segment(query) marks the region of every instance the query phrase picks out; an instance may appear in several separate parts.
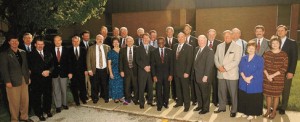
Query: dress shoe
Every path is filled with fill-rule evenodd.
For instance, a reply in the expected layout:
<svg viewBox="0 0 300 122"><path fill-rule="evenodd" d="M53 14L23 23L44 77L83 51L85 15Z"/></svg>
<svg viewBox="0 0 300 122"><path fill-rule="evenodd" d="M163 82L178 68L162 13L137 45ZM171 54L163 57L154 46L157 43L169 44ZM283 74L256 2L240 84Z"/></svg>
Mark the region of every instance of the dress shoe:
<svg viewBox="0 0 300 122"><path fill-rule="evenodd" d="M46 113L48 118L53 116L51 112L47 113Z"/></svg>
<svg viewBox="0 0 300 122"><path fill-rule="evenodd" d="M184 112L188 112L189 110L189 108L184 108Z"/></svg>
<svg viewBox="0 0 300 122"><path fill-rule="evenodd" d="M226 112L226 110L222 110L218 109L219 110L214 111L214 113Z"/></svg>
<svg viewBox="0 0 300 122"><path fill-rule="evenodd" d="M156 106L152 103L146 103L151 106Z"/></svg>
<svg viewBox="0 0 300 122"><path fill-rule="evenodd" d="M108 103L109 101L110 100L105 100L105 103Z"/></svg>
<svg viewBox="0 0 300 122"><path fill-rule="evenodd" d="M175 108L182 106L184 105L175 104L177 105L172 106Z"/></svg>
<svg viewBox="0 0 300 122"><path fill-rule="evenodd" d="M280 115L284 115L285 114L285 110L279 109L279 113Z"/></svg>
<svg viewBox="0 0 300 122"><path fill-rule="evenodd" d="M40 121L45 121L47 119L42 115L37 117L39 118Z"/></svg>
<svg viewBox="0 0 300 122"><path fill-rule="evenodd" d="M159 107L158 106L157 111L161 111L162 109L163 108Z"/></svg>
<svg viewBox="0 0 300 122"><path fill-rule="evenodd" d="M167 104L162 105L167 109L168 108L169 108Z"/></svg>
<svg viewBox="0 0 300 122"><path fill-rule="evenodd" d="M134 105L138 105L140 103L137 101L133 101Z"/></svg>
<svg viewBox="0 0 300 122"><path fill-rule="evenodd" d="M193 106L197 105L197 102L192 102L192 104Z"/></svg>
<svg viewBox="0 0 300 122"><path fill-rule="evenodd" d="M144 105L140 105L140 109L144 109Z"/></svg>
<svg viewBox="0 0 300 122"><path fill-rule="evenodd" d="M68 109L70 108L66 105L62 105L63 109L69 110Z"/></svg>
<svg viewBox="0 0 300 122"><path fill-rule="evenodd" d="M209 112L210 111L203 110L198 113L200 114L205 114Z"/></svg>
<svg viewBox="0 0 300 122"><path fill-rule="evenodd" d="M197 108L193 109L193 111L199 111L203 108L199 107L195 107Z"/></svg>
<svg viewBox="0 0 300 122"><path fill-rule="evenodd" d="M230 113L230 117L236 117L236 113Z"/></svg>
<svg viewBox="0 0 300 122"><path fill-rule="evenodd" d="M97 104L98 101L93 101L94 104Z"/></svg>
<svg viewBox="0 0 300 122"><path fill-rule="evenodd" d="M84 104L87 104L87 102L85 101L81 102Z"/></svg>
<svg viewBox="0 0 300 122"><path fill-rule="evenodd" d="M61 112L61 108L56 108L56 113L60 113Z"/></svg>

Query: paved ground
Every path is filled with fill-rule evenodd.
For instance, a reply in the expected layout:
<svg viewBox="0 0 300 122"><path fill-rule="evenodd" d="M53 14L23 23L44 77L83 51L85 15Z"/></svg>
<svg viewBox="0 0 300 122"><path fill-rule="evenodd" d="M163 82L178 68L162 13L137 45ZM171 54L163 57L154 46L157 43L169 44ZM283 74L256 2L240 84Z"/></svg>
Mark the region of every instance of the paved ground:
<svg viewBox="0 0 300 122"><path fill-rule="evenodd" d="M78 107L71 106L69 110L63 110L60 114L55 114L52 118L48 118L46 122L168 122L166 121L173 122L181 121L204 122L249 122L246 118L239 117L233 118L229 117L229 110L223 113L218 114L214 114L213 111L215 108L212 104L211 108L210 113L203 115L199 115L198 112L194 112L191 108L189 112L183 112L183 108L176 108L170 107L176 104L172 101L170 101L170 105L169 109L164 109L160 112L156 111L156 107L145 106L145 109L139 109L139 106L131 104L125 106L121 104L117 104L110 101L109 103L105 103L101 99L96 105L90 102L86 105L82 105ZM288 111L287 114L282 116L278 114L275 119L269 122L299 122L300 120L300 112L294 112ZM269 120L261 116L251 121L253 122L268 122ZM38 117L32 117L33 120L38 121Z"/></svg>

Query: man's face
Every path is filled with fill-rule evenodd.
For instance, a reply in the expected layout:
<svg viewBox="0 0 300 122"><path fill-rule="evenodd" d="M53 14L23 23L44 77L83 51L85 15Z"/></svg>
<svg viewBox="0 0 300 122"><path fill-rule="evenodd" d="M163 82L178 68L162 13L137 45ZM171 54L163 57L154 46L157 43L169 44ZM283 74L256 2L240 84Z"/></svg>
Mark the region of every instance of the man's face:
<svg viewBox="0 0 300 122"><path fill-rule="evenodd" d="M114 29L113 32L114 37L115 36L119 36L119 29Z"/></svg>
<svg viewBox="0 0 300 122"><path fill-rule="evenodd" d="M145 45L149 44L150 38L149 36L145 35L143 37L143 41Z"/></svg>
<svg viewBox="0 0 300 122"><path fill-rule="evenodd" d="M184 27L184 32L186 35L190 35L191 31L191 29L187 26Z"/></svg>
<svg viewBox="0 0 300 122"><path fill-rule="evenodd" d="M72 44L74 47L78 47L80 43L80 40L77 38L73 38L72 40Z"/></svg>
<svg viewBox="0 0 300 122"><path fill-rule="evenodd" d="M151 33L150 38L152 41L156 40L157 37L157 33Z"/></svg>
<svg viewBox="0 0 300 122"><path fill-rule="evenodd" d="M235 40L239 39L241 35L242 34L238 31L233 31L232 38Z"/></svg>
<svg viewBox="0 0 300 122"><path fill-rule="evenodd" d="M210 31L207 35L209 40L212 41L215 39L216 35L216 33L212 31Z"/></svg>
<svg viewBox="0 0 300 122"><path fill-rule="evenodd" d="M142 37L143 33L144 35L144 30L141 30L141 29L137 31L138 38L139 37L143 38Z"/></svg>
<svg viewBox="0 0 300 122"><path fill-rule="evenodd" d="M107 36L108 30L107 32L107 27L106 29L105 27L101 29L100 34L104 36Z"/></svg>
<svg viewBox="0 0 300 122"><path fill-rule="evenodd" d="M123 29L121 31L121 35L122 37L126 37L128 33L127 30Z"/></svg>
<svg viewBox="0 0 300 122"><path fill-rule="evenodd" d="M82 39L86 41L90 40L90 34L89 33L85 33L82 35Z"/></svg>
<svg viewBox="0 0 300 122"><path fill-rule="evenodd" d="M167 29L166 33L168 38L169 37L173 37L174 32L172 31L174 30L169 29Z"/></svg>
<svg viewBox="0 0 300 122"><path fill-rule="evenodd" d="M55 37L54 39L54 43L56 47L60 47L62 43L62 41L61 37Z"/></svg>
<svg viewBox="0 0 300 122"><path fill-rule="evenodd" d="M183 33L179 33L177 37L178 38L178 42L182 44L183 43L185 43L186 39L185 40L185 35Z"/></svg>
<svg viewBox="0 0 300 122"><path fill-rule="evenodd" d="M198 44L201 48L202 47L206 46L207 42L207 41L204 37L200 36L198 38Z"/></svg>
<svg viewBox="0 0 300 122"><path fill-rule="evenodd" d="M30 45L33 39L31 35L27 35L23 37L24 44L29 45Z"/></svg>
<svg viewBox="0 0 300 122"><path fill-rule="evenodd" d="M232 40L232 34L228 33L225 33L224 35L224 39L225 43L230 43Z"/></svg>
<svg viewBox="0 0 300 122"><path fill-rule="evenodd" d="M18 39L10 39L9 44L11 48L18 48L19 44L19 43Z"/></svg>
<svg viewBox="0 0 300 122"><path fill-rule="evenodd" d="M163 48L165 44L165 41L163 39L159 39L158 42L158 46L161 48Z"/></svg>
<svg viewBox="0 0 300 122"><path fill-rule="evenodd" d="M262 38L264 35L264 31L261 29L259 28L255 30L255 34L257 38Z"/></svg>
<svg viewBox="0 0 300 122"><path fill-rule="evenodd" d="M102 44L103 42L103 36L100 35L96 37L96 43L98 44Z"/></svg>
<svg viewBox="0 0 300 122"><path fill-rule="evenodd" d="M133 45L134 41L134 40L130 38L129 37L126 41L127 46L130 47Z"/></svg>
<svg viewBox="0 0 300 122"><path fill-rule="evenodd" d="M35 45L37 50L42 51L44 47L45 46L43 41L41 41L37 40Z"/></svg>
<svg viewBox="0 0 300 122"><path fill-rule="evenodd" d="M287 32L284 27L279 27L277 30L277 35L282 38L286 36Z"/></svg>

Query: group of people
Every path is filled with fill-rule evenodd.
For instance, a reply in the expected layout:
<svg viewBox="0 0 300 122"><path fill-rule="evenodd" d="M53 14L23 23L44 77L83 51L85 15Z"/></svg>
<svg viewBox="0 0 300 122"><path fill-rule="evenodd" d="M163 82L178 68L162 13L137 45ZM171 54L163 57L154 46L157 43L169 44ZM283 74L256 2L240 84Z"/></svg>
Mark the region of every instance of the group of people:
<svg viewBox="0 0 300 122"><path fill-rule="evenodd" d="M217 108L214 113L226 112L226 104L230 104L230 117L235 117L237 112L243 113L243 117L250 119L260 115L273 119L276 115L277 108L280 114L284 114L287 106L292 79L295 73L298 55L297 45L295 41L287 37L287 27L281 24L277 28L277 35L268 40L264 36L265 28L261 25L257 25L254 30L257 37L247 42L241 39L241 31L237 28L223 31L223 42L216 39L216 30L209 28L207 35L191 36L192 27L187 23L182 32L178 33L177 38L173 37L174 33L173 27L166 27L166 37L157 37L157 33L154 29L146 33L143 28L137 29L137 38L129 37L127 27L113 28L113 36L107 36L107 27L103 26L94 41L90 40L90 31L84 31L80 36L72 36L72 47L62 46L62 36L56 35L53 39L53 46L46 49L44 39L40 37L33 38L30 33L24 33L23 38L24 44L19 44L18 37L13 36L8 38L9 48L1 53L1 75L5 84L11 117L11 121L29 121L28 116L29 105L33 107L35 115L42 121L46 120L44 114L52 118L51 107L53 98L57 114L63 109L68 109L66 94L67 93L68 79L71 81L70 86L76 106L86 103L90 96L95 105L101 97L107 104L110 98L116 103L127 105L132 102L140 107L140 109L144 109L146 103L151 106L157 106L157 111L161 111L163 107L168 109L170 94L176 103L175 107L184 106L184 112L189 111L191 104L198 106L193 110L203 114L208 113L210 108L210 98L212 93L212 102ZM263 96L265 96L267 112L263 115ZM156 98L154 102L153 88L155 88ZM282 104L278 107L280 99Z"/></svg>

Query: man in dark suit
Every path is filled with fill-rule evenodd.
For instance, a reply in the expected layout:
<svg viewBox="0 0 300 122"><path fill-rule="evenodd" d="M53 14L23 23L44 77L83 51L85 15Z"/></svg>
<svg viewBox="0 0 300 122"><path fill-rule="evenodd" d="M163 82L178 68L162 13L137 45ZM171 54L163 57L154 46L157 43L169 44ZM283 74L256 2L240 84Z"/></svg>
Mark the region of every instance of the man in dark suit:
<svg viewBox="0 0 300 122"><path fill-rule="evenodd" d="M216 106L218 106L218 85L217 72L217 68L214 64L214 68L213 66L211 73L210 78L212 85L212 103ZM215 54L217 47L221 42L222 41L220 41L216 39L215 40L216 34L216 30L214 29L209 29L207 35L208 39L207 42L207 46L214 51Z"/></svg>
<svg viewBox="0 0 300 122"><path fill-rule="evenodd" d="M120 30L121 35L120 33L121 37L120 38L120 47L122 48L126 47L126 39L128 35L128 29L125 27L121 27Z"/></svg>
<svg viewBox="0 0 300 122"><path fill-rule="evenodd" d="M103 44L109 45L111 48L112 50L113 46L112 43L111 38L112 37L108 36L108 30L106 26L102 26L100 30L100 34L104 37L104 41Z"/></svg>
<svg viewBox="0 0 300 122"><path fill-rule="evenodd" d="M61 36L57 35L55 36L54 37L54 43L55 47L54 48L52 51L54 68L51 76L52 76L53 93L53 97L56 109L56 113L60 113L61 112L61 108L66 109L68 109L67 102L67 79L69 66L68 57L68 51L66 47L62 46L62 40Z"/></svg>
<svg viewBox="0 0 300 122"><path fill-rule="evenodd" d="M190 44L186 44L185 41L186 40L185 37L184 33L180 32L178 35L178 39L179 43L174 45L172 50L174 51L173 57L174 61L174 75L176 86L176 94L178 99L176 105L174 106L175 108L183 105L184 102L184 112L186 112L189 110L190 106L190 90L189 83L191 70L192 66L193 48Z"/></svg>
<svg viewBox="0 0 300 122"><path fill-rule="evenodd" d="M134 45L139 46L143 44L143 40L141 39L144 37L142 37L144 33L144 29L142 28L138 28L137 31L137 36L138 36L134 41Z"/></svg>
<svg viewBox="0 0 300 122"><path fill-rule="evenodd" d="M205 114L209 112L210 98L211 86L210 86L212 81L211 80L211 74L214 64L214 54L213 50L209 47L207 45L207 39L204 35L200 35L198 38L198 44L199 46L195 48L194 53L194 58L192 79L195 81L195 89L197 97L198 106L193 110L195 111L199 111L199 114Z"/></svg>
<svg viewBox="0 0 300 122"><path fill-rule="evenodd" d="M26 54L27 53L23 50L18 48L19 44L18 38L16 36L8 38L8 42L10 46L10 48L5 51L1 53L1 71L1 75L6 87L6 91L9 104L10 113L12 122L17 121L33 121L28 118L28 106L29 102L28 89L28 84L30 84L29 72L27 59Z"/></svg>
<svg viewBox="0 0 300 122"><path fill-rule="evenodd" d="M183 32L184 32L186 38L186 42L184 42L191 45L193 49L197 46L197 38L191 35L192 28L193 27L188 24L185 24ZM191 97L192 105L196 105L197 97L196 99L195 88L195 84L192 79L188 79L190 80L191 93Z"/></svg>
<svg viewBox="0 0 300 122"><path fill-rule="evenodd" d="M153 80L156 84L156 90L157 106L157 110L160 111L161 111L163 105L166 108L168 108L170 93L170 83L173 79L173 63L172 50L169 48L167 48L163 45L165 45L165 41L164 37L159 37L158 40L158 44L159 48L155 49L151 54L151 71L153 79Z"/></svg>
<svg viewBox="0 0 300 122"><path fill-rule="evenodd" d="M40 121L45 121L46 118L43 115L43 113L47 113L47 117L52 117L51 109L52 101L52 89L51 74L53 70L53 56L51 52L46 50L44 50L44 39L40 37L37 37L35 42L36 50L33 50L29 55L29 68L31 72L31 76L30 76L32 81L31 86L32 90L31 92L33 107L35 114L35 115L39 117Z"/></svg>
<svg viewBox="0 0 300 122"><path fill-rule="evenodd" d="M139 96L140 108L143 109L144 109L145 100L144 97L144 92L147 84L147 104L153 106L153 84L150 69L151 69L150 66L151 59L150 57L152 52L155 48L149 44L150 39L150 35L147 33L146 32L143 36L143 38L144 44L140 46L135 50L137 50L136 61L138 68L138 78L139 84L138 82L139 88Z"/></svg>
<svg viewBox="0 0 300 122"><path fill-rule="evenodd" d="M136 56L137 52L136 51L137 47L134 45L133 44L133 39L132 37L128 37L126 40L127 47L125 48L121 48L120 52L119 65L120 74L125 80L124 84L125 94L125 100L128 104L129 103L131 102L131 98L135 105L139 104L138 103L138 92L137 71ZM131 95L133 90L134 96L132 97ZM132 91L131 88L133 89Z"/></svg>
<svg viewBox="0 0 300 122"><path fill-rule="evenodd" d="M112 34L111 38L119 38L120 40L120 34L119 36L120 31L118 27L114 27L112 31Z"/></svg>
<svg viewBox="0 0 300 122"><path fill-rule="evenodd" d="M86 86L85 81L85 76L89 75L88 74L87 72L86 61L86 50L82 47L79 46L80 40L81 39L77 36L73 36L75 37L72 37L72 46L69 50L68 52L69 54L68 61L70 66L68 70L69 70L69 72L68 76L71 81L71 89L73 96L75 102L78 107L80 104L79 99L79 97L83 104L86 104L87 96ZM78 94L79 91L79 96Z"/></svg>
<svg viewBox="0 0 300 122"><path fill-rule="evenodd" d="M29 33L25 33L23 36L23 44L22 42L19 46L20 49L24 50L28 53L29 53L33 50L35 49L35 45L34 47L32 43L33 38L31 34Z"/></svg>
<svg viewBox="0 0 300 122"><path fill-rule="evenodd" d="M91 40L90 39L90 32L88 31L84 31L83 33L82 31L81 39L82 37L82 41L80 41L80 47L82 47L87 51L89 47L95 44L95 42ZM87 93L88 98L90 95L91 97L91 89L90 78L87 74L85 77L85 81Z"/></svg>
<svg viewBox="0 0 300 122"><path fill-rule="evenodd" d="M288 57L288 68L284 84L284 88L282 94L281 105L279 108L279 112L281 115L285 114L285 110L286 110L290 93L291 83L292 85L292 80L294 76L298 58L298 49L296 41L295 41L291 39L286 36L288 30L286 26L284 25L279 25L277 28L277 34L281 39L281 50L287 53Z"/></svg>

